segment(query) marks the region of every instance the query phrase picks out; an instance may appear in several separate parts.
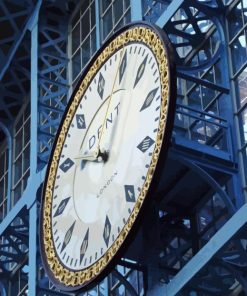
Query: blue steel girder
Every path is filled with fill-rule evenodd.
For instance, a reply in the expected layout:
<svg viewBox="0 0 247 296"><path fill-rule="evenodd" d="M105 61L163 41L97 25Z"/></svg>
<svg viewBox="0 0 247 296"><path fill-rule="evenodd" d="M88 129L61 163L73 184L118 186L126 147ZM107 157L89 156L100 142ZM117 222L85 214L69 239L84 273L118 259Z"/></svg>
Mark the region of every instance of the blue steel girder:
<svg viewBox="0 0 247 296"><path fill-rule="evenodd" d="M142 5L143 17L145 21L156 22L162 12L168 8L168 7L172 2L172 0L162 1L143 0L142 1Z"/></svg>
<svg viewBox="0 0 247 296"><path fill-rule="evenodd" d="M28 247L28 236L29 228L27 216L28 216L28 212L26 208L23 208L18 214L8 227L1 237L0 254L0 262L1 278L7 278L12 271L17 267L15 266L21 265L27 261L28 255L27 257Z"/></svg>
<svg viewBox="0 0 247 296"><path fill-rule="evenodd" d="M165 283L181 280L180 270L194 258L199 250L209 239L237 210L233 201L237 198L227 193L227 182L237 174L236 164L230 159L220 158L220 155L212 155L212 159L206 154L195 151L193 144L190 151L186 145L183 149L173 142L169 152L164 177L159 185L160 188L154 197L158 203L160 232L162 252L159 255L159 262L160 274ZM193 290L190 285L185 292L198 291L202 291L207 289L193 281ZM223 280L222 274L217 273L217 278ZM215 266L211 271L217 272L218 264ZM235 278L228 268L229 272L229 278ZM225 295L223 286L219 295ZM238 241L238 250L243 249ZM216 292L218 290L212 286L212 291ZM164 295L177 295L170 292Z"/></svg>
<svg viewBox="0 0 247 296"><path fill-rule="evenodd" d="M205 145L214 147L217 149L224 150L230 154L232 160L234 157L234 151L233 147L230 128L232 125L231 112L230 85L224 74L228 71L228 65L226 59L227 54L225 48L226 40L225 36L224 23L219 16L226 12L226 7L219 1L173 0L175 1L143 1L143 6L150 6L150 16L152 11L151 6L159 7L159 18L156 17L156 24L166 31L173 45L177 67L178 83L178 102L176 115L175 117L174 136L182 134L182 137L186 137L192 141L196 133L198 137L196 141ZM220 122L226 118L227 128L216 127L216 121ZM194 117L195 112L202 112L200 116L196 119ZM217 115L219 120L210 116ZM205 111L209 115L204 115ZM181 108L185 109L181 112Z"/></svg>
<svg viewBox="0 0 247 296"><path fill-rule="evenodd" d="M169 9L169 6L174 5L176 6L178 2L182 3L185 0L179 1L165 0L154 0L156 1L150 0L142 0L142 7L144 14L144 19L148 21L155 22L158 20L163 11ZM216 0L202 1L198 0L197 2L200 4L204 5L205 9L208 9L213 8L218 10L216 11L220 13L222 12L224 8L224 3L223 5L222 0ZM187 2L189 6L190 5L196 2L192 0L186 0L185 2Z"/></svg>
<svg viewBox="0 0 247 296"><path fill-rule="evenodd" d="M247 205L244 205L241 209L230 218L225 224L207 243L178 273L169 284L167 284L164 291L165 295L175 295L181 291L183 296L192 291L202 292L213 293L213 295L227 295L232 291L231 289L235 281L235 279L242 284L242 287L246 294L246 269L247 263L246 248L243 242L243 237L246 241L247 209ZM219 267L224 267L225 271L221 269ZM228 277L229 281L226 280Z"/></svg>
<svg viewBox="0 0 247 296"><path fill-rule="evenodd" d="M186 158L178 156L177 152L174 156L177 160L178 158L181 163L183 163L188 167L194 171L204 179L212 188L222 199L224 202L227 208L229 214L232 215L236 212L236 208L231 199L219 183L208 173L206 171L203 167L203 162L205 162L205 160L204 159L201 166L196 163L193 161L187 160Z"/></svg>
<svg viewBox="0 0 247 296"><path fill-rule="evenodd" d="M30 63L31 65L30 56L30 39L28 33L27 33L22 40L22 42L19 46L15 53L14 58L1 80L0 85L0 107L1 121L7 122L8 124L12 123L19 110L20 109L25 98L29 96L30 86Z"/></svg>
<svg viewBox="0 0 247 296"><path fill-rule="evenodd" d="M39 166L42 167L48 160L50 153L52 144L63 113L67 104L67 95L69 87L68 80L68 62L69 62L67 54L67 28L68 16L55 2L42 6L41 15L45 13L45 17L40 20L39 27L39 72L38 76L39 80L39 96L38 109L39 115L38 138L41 149L39 153Z"/></svg>
<svg viewBox="0 0 247 296"><path fill-rule="evenodd" d="M35 5L37 1L35 0L27 0L23 1L11 0L4 0L0 2L0 25L5 29L1 31L0 36L0 81L8 68L12 60L14 55L20 44L28 28L28 23L34 10Z"/></svg>
<svg viewBox="0 0 247 296"><path fill-rule="evenodd" d="M35 207L38 190L44 179L45 167L40 173L33 174L29 177L27 186L22 195L22 196L15 205L8 213L4 220L0 224L0 281L3 285L7 281L14 278L17 272L22 272L21 269L24 265L27 265L30 258L30 244L33 244L34 239L33 236L37 234L36 229L36 222L33 218L32 211L37 211L37 208ZM12 295L16 295L15 290L11 291ZM34 226L35 232L31 231ZM38 245L33 248L37 250ZM29 264L34 264L34 262L29 262Z"/></svg>

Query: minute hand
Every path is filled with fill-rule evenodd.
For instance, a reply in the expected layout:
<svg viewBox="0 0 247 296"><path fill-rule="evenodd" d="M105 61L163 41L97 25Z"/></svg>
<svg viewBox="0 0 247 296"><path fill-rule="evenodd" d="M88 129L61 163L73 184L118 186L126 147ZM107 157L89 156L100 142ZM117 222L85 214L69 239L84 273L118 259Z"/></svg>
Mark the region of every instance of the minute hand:
<svg viewBox="0 0 247 296"><path fill-rule="evenodd" d="M109 111L109 109L111 102L114 91L114 89L116 81L120 66L124 56L125 48L123 48L120 54L120 58L116 73L115 75L113 84L109 100L107 107L107 108L104 119L101 132L99 138L98 144L97 146L97 150L100 151L100 145L102 137L106 127L107 116Z"/></svg>

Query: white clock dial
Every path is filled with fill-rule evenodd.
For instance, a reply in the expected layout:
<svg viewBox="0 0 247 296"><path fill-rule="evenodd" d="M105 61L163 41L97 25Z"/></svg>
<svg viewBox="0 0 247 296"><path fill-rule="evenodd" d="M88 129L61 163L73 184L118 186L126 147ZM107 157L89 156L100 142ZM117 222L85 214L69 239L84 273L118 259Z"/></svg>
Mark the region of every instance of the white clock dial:
<svg viewBox="0 0 247 296"><path fill-rule="evenodd" d="M55 157L51 166L50 175L54 164L55 170L52 186L47 189L51 201L49 214L51 243L58 263L64 270L72 275L88 275L88 271L98 266L99 270L103 269L103 260L109 262L114 254L114 249L118 250L134 222L145 197L153 175L161 145L165 127L167 111L169 85L165 85L164 79L168 79L168 66L166 53L164 45L156 34L157 44L155 45L139 38L116 45L121 39L116 39L115 49L109 54L109 48L113 48L112 42L102 53L102 61L94 64L97 69L90 79L82 92L78 91L76 98L71 104L61 129L60 134L63 142L58 139L56 145L59 156L54 152ZM79 280L78 286L83 285L91 280ZM146 28L150 34L154 34L150 28ZM158 51L154 51L157 45ZM90 277L93 279L97 274ZM150 40L155 37L151 35Z"/></svg>
<svg viewBox="0 0 247 296"><path fill-rule="evenodd" d="M145 44L133 43L118 50L103 64L98 73L90 84L77 109L68 132L59 165L56 184L54 190L53 204L52 217L53 222L52 233L58 255L62 263L70 269L78 270L90 266L110 248L129 218L144 182L150 164L157 131L159 125L161 92L158 64L153 53ZM97 148L100 139L100 150L108 151L108 160L101 162L78 158L82 155L91 155ZM116 80L113 88L115 76ZM98 87L102 84L102 89Z"/></svg>

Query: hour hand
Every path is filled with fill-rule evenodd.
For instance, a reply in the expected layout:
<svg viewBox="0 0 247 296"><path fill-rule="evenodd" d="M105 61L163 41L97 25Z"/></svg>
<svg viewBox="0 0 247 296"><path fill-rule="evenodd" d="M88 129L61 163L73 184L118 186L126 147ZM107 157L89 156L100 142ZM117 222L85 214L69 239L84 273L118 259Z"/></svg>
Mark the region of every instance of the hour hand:
<svg viewBox="0 0 247 296"><path fill-rule="evenodd" d="M108 151L100 150L101 149L94 151L89 154L85 154L76 156L75 159L90 161L102 162L106 162L108 158L109 153Z"/></svg>
<svg viewBox="0 0 247 296"><path fill-rule="evenodd" d="M77 159L82 160L92 161L96 161L98 157L99 152L98 151L94 151L89 154L84 154L78 155L75 157L73 158Z"/></svg>

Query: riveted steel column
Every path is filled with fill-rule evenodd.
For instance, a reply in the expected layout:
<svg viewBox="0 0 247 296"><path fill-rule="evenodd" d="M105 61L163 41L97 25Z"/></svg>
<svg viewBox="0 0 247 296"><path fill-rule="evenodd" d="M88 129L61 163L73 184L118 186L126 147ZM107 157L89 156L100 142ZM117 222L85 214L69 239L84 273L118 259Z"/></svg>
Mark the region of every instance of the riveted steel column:
<svg viewBox="0 0 247 296"><path fill-rule="evenodd" d="M38 144L37 138L38 118L38 57L38 19L40 6L42 1L40 0L33 15L32 21L29 28L31 32L31 120L30 141L31 145L30 150L30 174L31 178L29 180L37 173L37 166ZM36 261L37 253L37 201L34 201L29 210L29 266L28 289L28 294L35 296L36 294L36 283L37 265Z"/></svg>
<svg viewBox="0 0 247 296"><path fill-rule="evenodd" d="M134 21L142 20L142 5L141 0L132 0L130 1L131 3L131 20Z"/></svg>

